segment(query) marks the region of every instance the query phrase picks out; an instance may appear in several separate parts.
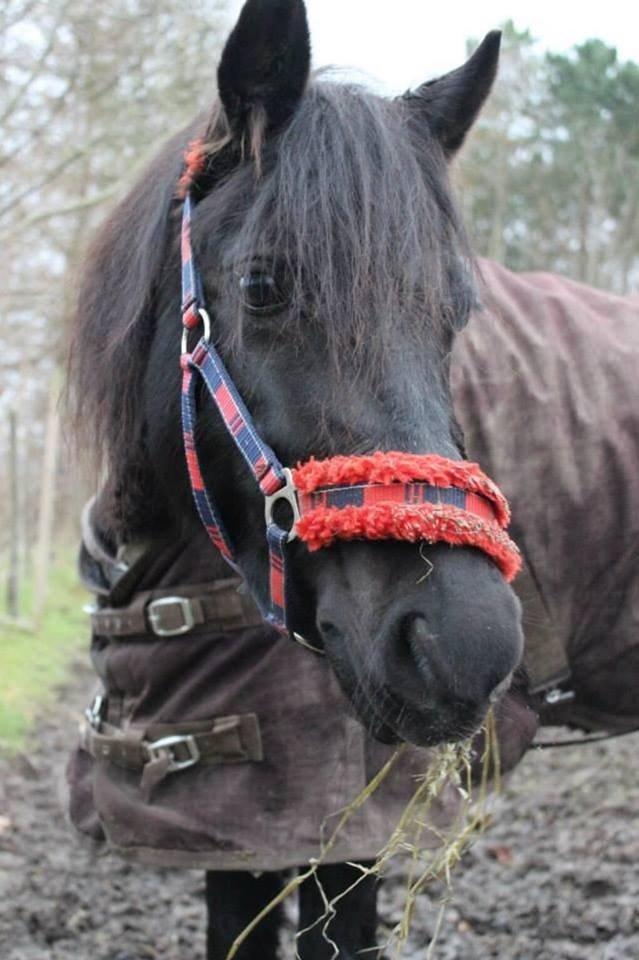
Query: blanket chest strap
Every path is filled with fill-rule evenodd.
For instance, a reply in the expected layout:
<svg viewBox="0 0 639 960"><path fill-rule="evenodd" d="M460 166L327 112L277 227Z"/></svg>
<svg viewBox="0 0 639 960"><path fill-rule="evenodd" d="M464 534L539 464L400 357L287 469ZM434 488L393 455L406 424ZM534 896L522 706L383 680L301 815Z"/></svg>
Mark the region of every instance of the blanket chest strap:
<svg viewBox="0 0 639 960"><path fill-rule="evenodd" d="M249 597L238 592L240 581L235 577L208 584L172 588L167 590L143 591L136 593L131 603L126 606L102 607L91 611L92 628L95 635L116 638L152 636L169 637L182 635L204 625L223 631L261 625L263 621L254 603Z"/></svg>
<svg viewBox="0 0 639 960"><path fill-rule="evenodd" d="M102 721L97 729L89 722L83 722L80 731L82 748L98 761L112 763L124 769L142 771L142 789L146 794L169 774L185 770L197 764L210 765L263 761L263 751L259 721L255 713L217 717L212 721L177 724L160 724L145 728L133 727L119 728Z"/></svg>

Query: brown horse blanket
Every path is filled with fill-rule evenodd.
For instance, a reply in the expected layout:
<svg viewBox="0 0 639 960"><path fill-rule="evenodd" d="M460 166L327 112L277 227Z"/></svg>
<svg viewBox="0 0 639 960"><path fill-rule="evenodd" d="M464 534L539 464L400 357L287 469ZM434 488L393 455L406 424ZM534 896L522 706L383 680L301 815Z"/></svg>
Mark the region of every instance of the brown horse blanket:
<svg viewBox="0 0 639 960"><path fill-rule="evenodd" d="M523 601L527 664L539 690L564 680L576 694L556 719L606 730L637 715L636 678L639 667L639 378L639 305L543 274L517 275L485 262L485 309L475 316L456 346L451 369L457 414L465 430L468 452L503 488L513 505L514 535L525 555L526 569L517 587ZM106 627L92 637L92 655L104 696L95 727L103 732L88 742L86 732L69 765L72 819L79 830L130 858L149 863L216 869L274 870L301 864L318 854L338 812L355 797L393 752L371 740L354 718L325 661L262 626L238 626L231 617L216 626L202 624L181 636L110 636ZM126 606L135 594L147 605L154 599L203 590L226 574L203 535L196 543L163 545L151 549L152 562L124 564L104 545L83 554L85 578L107 607ZM410 747L379 790L350 822L328 859L335 861L369 859L382 847L429 761L429 752ZM537 716L517 691L501 702L499 729L505 767L516 764L534 736ZM193 734L199 737L202 760L171 773L161 755L140 757L140 743ZM456 790L448 788L434 812L434 826L450 822L458 806Z"/></svg>
<svg viewBox="0 0 639 960"><path fill-rule="evenodd" d="M146 632L136 637L93 636L92 658L106 696L101 707L98 737L84 724L80 743L69 764L72 820L78 829L129 858L157 865L219 869L276 870L302 864L320 855L322 840L329 837L340 813L360 792L395 751L372 740L356 720L326 661L265 626L237 627L229 617L228 624L204 624L181 636L162 638ZM134 591L148 604L155 599L189 595L189 584L199 595L227 571L204 535L195 542L156 547L128 568L126 589L103 582L102 593L112 611ZM327 862L370 859L381 849L430 760L430 752L411 747L362 810L347 823ZM208 736L206 761L173 773L140 761L138 744L190 733ZM433 826L446 826L458 807L458 792L450 787L435 806ZM84 548L80 563L85 577L96 590L107 564L96 565ZM120 730L123 742L114 753L113 733ZM100 756L103 745L111 753Z"/></svg>
<svg viewBox="0 0 639 960"><path fill-rule="evenodd" d="M625 720L637 723L639 663L639 298L621 298L545 273L515 274L495 264L482 261L485 307L457 340L452 371L455 406L464 431L468 453L496 480L510 500L513 516L512 534L522 551L527 569L515 585L523 604L527 660L535 683L542 687L567 670L575 699L564 719L580 719L586 727L622 728Z"/></svg>

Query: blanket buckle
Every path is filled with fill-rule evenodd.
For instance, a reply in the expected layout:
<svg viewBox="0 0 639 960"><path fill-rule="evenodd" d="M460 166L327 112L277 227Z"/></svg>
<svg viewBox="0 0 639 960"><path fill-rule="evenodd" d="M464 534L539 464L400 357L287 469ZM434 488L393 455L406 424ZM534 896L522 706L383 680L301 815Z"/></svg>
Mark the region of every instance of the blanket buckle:
<svg viewBox="0 0 639 960"><path fill-rule="evenodd" d="M145 744L150 762L161 760L168 754L170 762L167 772L174 772L186 769L196 764L200 759L200 752L193 734L167 736ZM186 751L186 756L181 758L176 749L182 746Z"/></svg>

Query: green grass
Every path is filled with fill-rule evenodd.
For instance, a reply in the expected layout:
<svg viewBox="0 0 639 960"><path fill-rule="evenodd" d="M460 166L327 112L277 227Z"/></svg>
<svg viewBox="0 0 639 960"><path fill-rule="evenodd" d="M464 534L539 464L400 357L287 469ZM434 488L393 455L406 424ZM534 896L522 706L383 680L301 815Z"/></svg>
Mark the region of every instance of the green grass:
<svg viewBox="0 0 639 960"><path fill-rule="evenodd" d="M73 550L58 550L51 570L47 603L41 627L37 632L30 632L0 623L0 749L12 752L21 749L35 719L52 699L56 688L68 675L69 666L75 655L88 647L88 621L81 607L90 599L79 583ZM22 596L21 610L26 620L31 606L30 586L26 585Z"/></svg>

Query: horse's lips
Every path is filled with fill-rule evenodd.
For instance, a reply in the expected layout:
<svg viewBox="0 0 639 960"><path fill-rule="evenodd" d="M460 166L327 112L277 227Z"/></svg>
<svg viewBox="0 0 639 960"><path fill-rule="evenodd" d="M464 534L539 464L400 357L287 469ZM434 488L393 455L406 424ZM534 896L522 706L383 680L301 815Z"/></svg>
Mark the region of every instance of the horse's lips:
<svg viewBox="0 0 639 960"><path fill-rule="evenodd" d="M446 741L460 740L472 735L479 726L482 718L477 718L477 722L471 725L465 724L456 731L444 731L435 718L428 725L409 708L399 703L393 693L385 686L378 691L378 699L388 704L392 712L398 718L394 721L387 712L383 712L375 701L377 699L359 683L349 669L344 670L344 665L342 660L338 664L333 664L334 673L350 703L356 717L372 737L379 742L386 745L394 745L408 743L424 747L432 747Z"/></svg>
<svg viewBox="0 0 639 960"><path fill-rule="evenodd" d="M475 716L471 721L455 719L455 723L443 726L439 717L434 714L427 719L417 714L412 708L399 705L390 691L384 690L384 699L396 705L397 721L383 716L371 705L374 714L379 723L379 728L370 731L374 737L384 743L407 743L424 748L432 748L446 742L459 742L473 736L479 728L484 718L483 714Z"/></svg>

